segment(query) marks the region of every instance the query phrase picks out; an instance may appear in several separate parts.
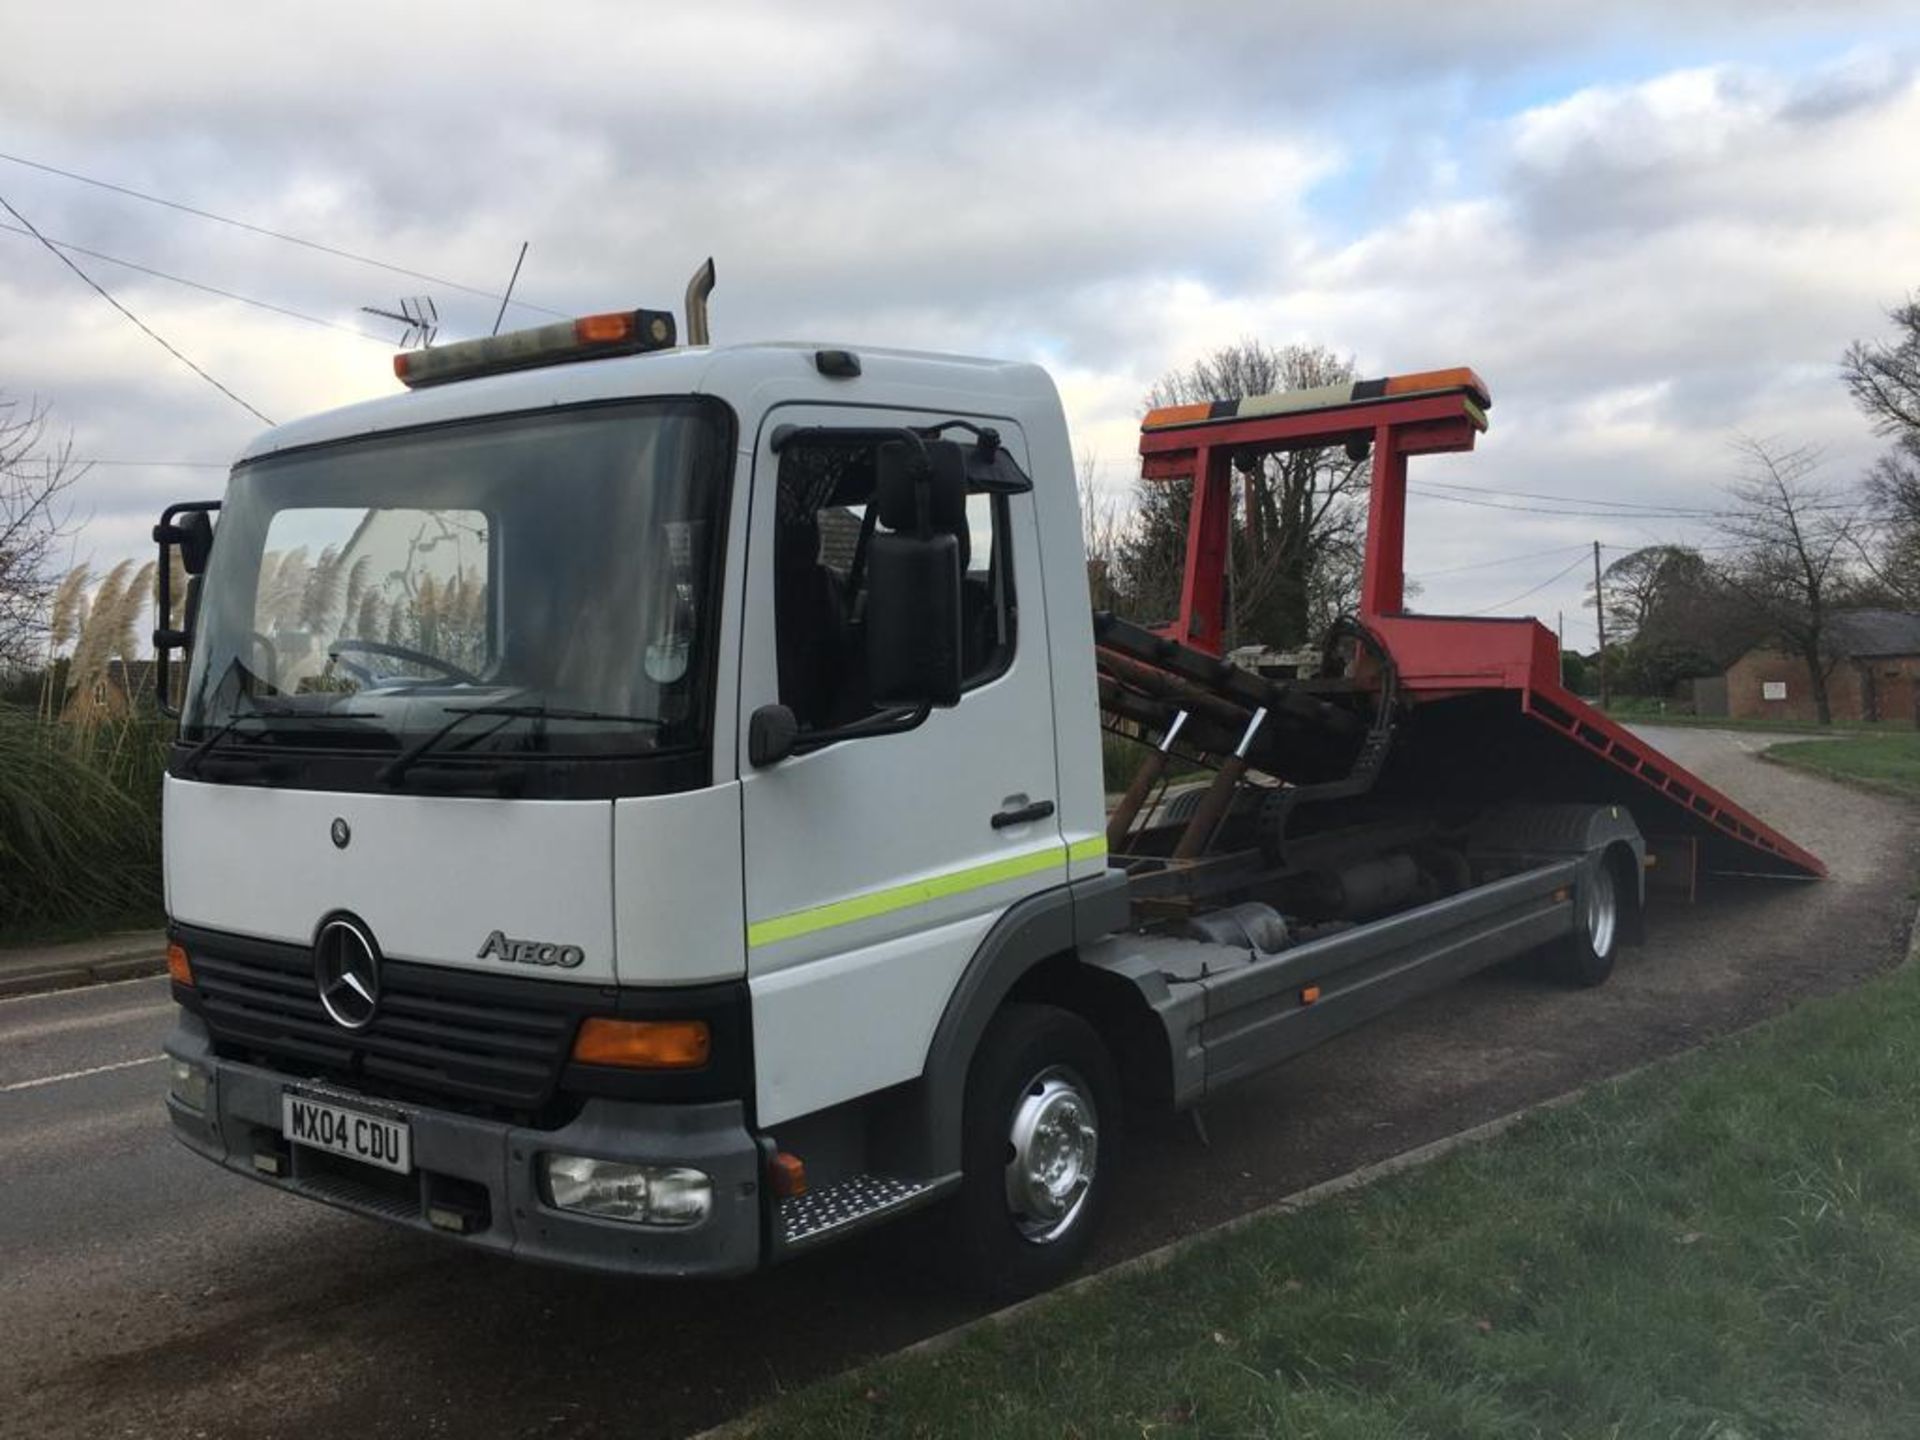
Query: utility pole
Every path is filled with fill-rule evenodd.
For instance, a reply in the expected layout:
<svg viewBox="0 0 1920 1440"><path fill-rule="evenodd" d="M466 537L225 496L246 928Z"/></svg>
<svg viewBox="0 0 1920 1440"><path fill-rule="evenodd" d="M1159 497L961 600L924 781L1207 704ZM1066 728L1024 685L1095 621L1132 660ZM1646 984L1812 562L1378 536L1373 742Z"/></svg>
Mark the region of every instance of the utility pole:
<svg viewBox="0 0 1920 1440"><path fill-rule="evenodd" d="M1594 561L1594 588L1599 650L1600 705L1603 711L1609 708L1610 702L1603 592L1601 581L1601 543L1596 540L1593 547Z"/></svg>

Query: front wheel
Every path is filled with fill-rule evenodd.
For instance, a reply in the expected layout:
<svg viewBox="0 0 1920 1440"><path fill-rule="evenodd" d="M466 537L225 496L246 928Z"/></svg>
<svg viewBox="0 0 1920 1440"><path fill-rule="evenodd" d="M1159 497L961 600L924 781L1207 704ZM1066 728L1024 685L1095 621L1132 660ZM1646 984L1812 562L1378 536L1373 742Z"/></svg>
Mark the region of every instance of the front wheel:
<svg viewBox="0 0 1920 1440"><path fill-rule="evenodd" d="M1080 1017L1051 1006L1016 1004L1005 1007L988 1026L970 1069L965 1101L962 1186L950 1210L955 1276L969 1289L995 1300L1009 1300L1053 1287L1072 1273L1083 1259L1106 1204L1119 1126L1119 1091L1111 1060L1097 1033Z"/></svg>

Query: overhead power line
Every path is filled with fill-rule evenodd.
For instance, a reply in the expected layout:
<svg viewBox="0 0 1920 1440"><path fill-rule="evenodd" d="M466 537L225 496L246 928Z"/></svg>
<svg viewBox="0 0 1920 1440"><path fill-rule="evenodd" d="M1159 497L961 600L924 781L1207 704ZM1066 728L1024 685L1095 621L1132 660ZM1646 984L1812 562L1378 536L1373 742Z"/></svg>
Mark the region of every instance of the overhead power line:
<svg viewBox="0 0 1920 1440"><path fill-rule="evenodd" d="M1564 554L1573 549L1587 549L1585 542L1577 542L1572 545L1562 545L1543 550L1499 557L1441 569L1410 571L1406 573L1421 579L1425 579L1522 562L1547 556Z"/></svg>
<svg viewBox="0 0 1920 1440"><path fill-rule="evenodd" d="M379 337L345 324L312 315L284 306L227 290L66 241L38 235L22 227L0 224L0 230L35 239L58 250L89 257L203 292L316 325L341 331L384 346L388 343Z"/></svg>
<svg viewBox="0 0 1920 1440"><path fill-rule="evenodd" d="M267 425L274 424L268 417L191 360L113 297L109 292L78 266L74 260L42 235L4 196L0 196L0 205L33 235L53 255L133 324L201 378Z"/></svg>
<svg viewBox="0 0 1920 1440"><path fill-rule="evenodd" d="M1525 600L1552 585L1586 562L1588 549L1587 545L1581 545L1582 553L1569 564L1552 576L1518 595L1490 607L1468 613L1475 616L1489 615L1504 610Z"/></svg>
<svg viewBox="0 0 1920 1440"><path fill-rule="evenodd" d="M1678 514L1702 514L1700 507L1663 505L1656 502L1613 501L1594 497L1575 497L1462 484L1431 480L1423 480L1422 485L1429 488L1470 494L1537 500L1566 504L1581 504L1636 511L1666 511Z"/></svg>
<svg viewBox="0 0 1920 1440"><path fill-rule="evenodd" d="M499 292L473 286L218 213L153 194L16 155L0 152L1 160L269 238L383 270L493 300L505 299ZM547 315L565 317L565 313L519 299L511 303Z"/></svg>
<svg viewBox="0 0 1920 1440"><path fill-rule="evenodd" d="M1668 521L1738 519L1743 512L1723 509L1644 508L1607 510L1580 508L1561 508L1509 503L1460 494L1452 494L1428 488L1429 482L1408 485L1410 491L1432 499L1498 510L1578 518L1613 520L1643 519ZM1803 512L1849 511L1859 508L1849 501L1811 502L1798 508ZM1494 491L1478 491L1476 495L1507 493ZM1584 506L1592 502L1581 500L1572 503L1577 506Z"/></svg>

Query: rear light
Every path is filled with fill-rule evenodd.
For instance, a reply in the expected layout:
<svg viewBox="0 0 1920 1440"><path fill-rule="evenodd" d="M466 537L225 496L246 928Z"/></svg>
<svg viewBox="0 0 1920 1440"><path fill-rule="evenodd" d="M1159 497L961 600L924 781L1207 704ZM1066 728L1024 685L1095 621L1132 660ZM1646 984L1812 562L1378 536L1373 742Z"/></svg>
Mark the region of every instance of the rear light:
<svg viewBox="0 0 1920 1440"><path fill-rule="evenodd" d="M490 374L580 360L669 349L676 343L675 319L669 312L640 309L582 317L509 333L397 354L393 361L395 376L412 389Z"/></svg>
<svg viewBox="0 0 1920 1440"><path fill-rule="evenodd" d="M638 1069L669 1070L699 1069L707 1064L711 1054L711 1032L706 1020L626 1020L594 1016L583 1022L577 1034L572 1052L575 1062Z"/></svg>
<svg viewBox="0 0 1920 1440"><path fill-rule="evenodd" d="M166 957L168 974L173 982L191 988L195 982L188 953L180 943L172 942L167 946Z"/></svg>

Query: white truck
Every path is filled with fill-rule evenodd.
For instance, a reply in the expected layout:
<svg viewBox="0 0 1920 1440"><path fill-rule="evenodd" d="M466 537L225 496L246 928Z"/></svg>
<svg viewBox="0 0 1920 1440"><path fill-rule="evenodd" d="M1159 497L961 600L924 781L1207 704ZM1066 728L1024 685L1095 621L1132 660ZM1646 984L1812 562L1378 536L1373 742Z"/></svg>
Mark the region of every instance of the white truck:
<svg viewBox="0 0 1920 1440"><path fill-rule="evenodd" d="M189 650L165 792L165 876L177 1025L167 1042L171 1125L190 1150L255 1181L501 1254L637 1275L741 1274L922 1206L946 1206L959 1272L999 1295L1044 1288L1075 1267L1107 1202L1124 1107L1191 1107L1219 1087L1476 968L1546 946L1577 981L1598 983L1641 913L1644 842L1619 803L1527 805L1371 785L1406 718L1361 627L1318 676L1208 672L1192 650L1103 616L1097 642L1068 433L1054 385L1033 365L858 347L676 344L673 316L642 309L398 356L406 392L268 430L239 457L222 501L170 506L158 527L163 588L176 557L188 578L182 625L155 635L161 657ZM1102 766L1103 726L1201 768L1192 785L1135 785L1112 828ZM1313 774L1286 778L1295 747Z"/></svg>

